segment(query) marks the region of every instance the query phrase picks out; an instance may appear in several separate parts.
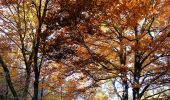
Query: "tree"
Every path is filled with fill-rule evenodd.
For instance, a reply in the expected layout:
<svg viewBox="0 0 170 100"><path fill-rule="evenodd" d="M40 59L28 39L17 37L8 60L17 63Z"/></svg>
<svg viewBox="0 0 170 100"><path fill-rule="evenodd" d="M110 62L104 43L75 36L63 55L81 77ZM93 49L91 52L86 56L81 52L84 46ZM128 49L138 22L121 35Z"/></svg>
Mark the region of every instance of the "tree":
<svg viewBox="0 0 170 100"><path fill-rule="evenodd" d="M2 12L1 19L3 23L2 22L1 28L1 32L12 42L10 43L14 43L17 47L18 53L19 51L22 56L22 60L24 63L25 68L26 67L25 72L26 70L26 78L25 85L23 93L23 99L26 99L28 93L31 76L31 71L33 68L35 76L34 88L34 94L33 99L37 100L38 98L38 92L39 76L42 63L43 59L43 55L39 55L40 51L39 48L42 41L41 37L43 33L42 32L42 27L44 18L46 14L47 6L49 0L43 1L42 0L36 1L29 0L27 1L6 1L6 0L1 2L3 7L6 7L6 9L3 9L2 7ZM38 61L41 60L40 62Z"/></svg>
<svg viewBox="0 0 170 100"><path fill-rule="evenodd" d="M12 62L9 59L11 55L5 56L3 52L3 57L6 63L0 63L3 65L9 65L4 67L8 69L10 74L15 74L10 71L12 67L17 66L14 69L21 73L23 73L16 78L19 79L25 74L26 78L22 95L22 99L26 99L29 91L34 91L32 99L34 100L41 99L48 94L55 97L52 93L56 93L58 98L66 98L66 96L74 98L84 95L89 91L88 88L92 89L107 81L111 81L113 84L113 89L118 96L123 100L127 100L132 95L133 99L134 100L145 99L143 95L154 88L154 90L158 90L170 82L169 79L169 52L169 16L169 0L128 0L65 0L30 0L26 1L14 0L5 0L1 2L2 7L0 12L1 14L0 19L3 23L0 25L1 37L2 49L4 49L7 44L8 49L14 52L19 52L13 54L11 59L16 60ZM123 87L120 93L114 83L118 82ZM167 90L163 90L155 94L145 97L148 98L158 94L160 95ZM91 83L80 88L78 88L82 83L90 82ZM28 87L33 83L34 88ZM73 77L73 80L68 80L69 77ZM71 87L68 86L73 83L75 84ZM77 75L78 79L72 76ZM13 76L9 81L14 80ZM7 54L11 52L6 50ZM24 70L19 70L20 67ZM132 94L128 92L131 90Z"/></svg>
<svg viewBox="0 0 170 100"><path fill-rule="evenodd" d="M8 69L7 66L3 60L1 56L0 57L0 63L3 68L5 75L6 80L11 91L14 97L14 99L18 100L18 96L17 93L14 88L13 83L12 85L10 74Z"/></svg>
<svg viewBox="0 0 170 100"><path fill-rule="evenodd" d="M167 36L169 27L169 20L168 18L169 12L166 10L169 9L169 1L149 1L143 0L139 1L135 0L127 1L102 1L98 0L97 2L92 0L88 2L82 1L81 2L68 0L67 2L62 1L58 3L59 7L58 12L49 12L46 20L47 26L47 30L51 33L58 30L61 32L61 37L66 37L67 45L70 43L76 45L78 45L76 50L73 46L72 48L74 52L78 55L79 61L75 61L71 60L77 66L75 70L80 70L85 73L96 81L111 79L115 77L119 77L122 81L123 91L122 100L128 100L128 91L129 87L133 89L133 98L134 100L142 98L143 94L147 91L149 91L150 87L154 85L160 86L168 81L164 81L170 79L166 76L169 72L168 68L169 64L166 58L169 54L169 41ZM61 44L56 44L60 38L60 34L55 34L58 38L51 40L54 41L51 47L60 45ZM50 48L51 52L53 52L52 49L56 51L59 49L57 48ZM59 57L65 57L64 54ZM54 58L59 56L53 55ZM59 30L63 28L63 31ZM83 56L79 55L83 53ZM118 76L114 75L118 73ZM163 61L160 59L164 59Z"/></svg>

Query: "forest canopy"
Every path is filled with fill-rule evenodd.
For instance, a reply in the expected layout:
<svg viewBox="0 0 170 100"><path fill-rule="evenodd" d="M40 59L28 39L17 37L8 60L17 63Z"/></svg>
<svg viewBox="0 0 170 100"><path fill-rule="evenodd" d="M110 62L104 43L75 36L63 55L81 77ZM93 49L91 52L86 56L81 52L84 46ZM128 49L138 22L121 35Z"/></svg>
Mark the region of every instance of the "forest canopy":
<svg viewBox="0 0 170 100"><path fill-rule="evenodd" d="M0 3L0 99L7 100L59 100L166 100L170 99L170 16L170 0L1 0Z"/></svg>

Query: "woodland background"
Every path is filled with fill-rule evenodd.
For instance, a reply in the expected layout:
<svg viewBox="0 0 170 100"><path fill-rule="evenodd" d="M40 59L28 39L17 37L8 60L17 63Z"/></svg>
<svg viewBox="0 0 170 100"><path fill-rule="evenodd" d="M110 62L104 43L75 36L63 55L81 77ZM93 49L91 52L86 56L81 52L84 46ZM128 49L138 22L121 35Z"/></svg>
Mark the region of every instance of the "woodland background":
<svg viewBox="0 0 170 100"><path fill-rule="evenodd" d="M170 17L170 0L0 0L0 98L4 100L66 100L170 100Z"/></svg>

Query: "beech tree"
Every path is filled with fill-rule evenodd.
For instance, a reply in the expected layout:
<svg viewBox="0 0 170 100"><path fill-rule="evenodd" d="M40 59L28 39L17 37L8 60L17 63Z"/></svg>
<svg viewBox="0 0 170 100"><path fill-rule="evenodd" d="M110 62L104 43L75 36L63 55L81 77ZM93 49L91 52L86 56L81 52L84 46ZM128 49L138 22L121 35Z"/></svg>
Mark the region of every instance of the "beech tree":
<svg viewBox="0 0 170 100"><path fill-rule="evenodd" d="M14 44L17 48L15 52L19 52L22 56L22 58L21 62L24 62L25 69L26 73L26 77L22 98L26 100L29 89L29 85L31 81L31 73L33 69L34 75L34 92L33 99L36 100L38 99L38 91L39 77L43 59L44 58L42 52L40 55L40 49L39 49L41 41L42 31L42 27L44 18L46 15L47 5L49 1L49 0L44 1L40 0L36 1L32 0L25 1L19 0L10 1L3 0L5 1L1 1L2 6L1 13L1 19L2 23L1 28L1 32L5 35L2 35L11 41L7 44ZM3 61L1 64L3 65Z"/></svg>
<svg viewBox="0 0 170 100"><path fill-rule="evenodd" d="M57 2L58 11L57 13L55 9L48 13L47 22L47 28L48 32L53 33L56 38L52 39L53 43L49 45L56 47L60 45L58 41L65 36L64 41L65 39L68 47L69 42L75 54L79 56L77 61L70 60L76 65L72 68L76 70L81 70L85 74L93 78L94 81L97 82L101 80L113 79L115 77L119 77L121 81L123 87L123 91L122 96L118 96L124 100L127 100L129 96L129 89L132 88L133 95L132 96L134 100L141 99L145 92L149 91L151 87L156 85L155 89L161 87L165 83L169 83L169 62L168 58L169 54L169 11L166 9L169 9L169 1L148 1L144 0L136 1L138 0L124 1L100 1L102 0L95 1L91 0L87 1L71 1L67 0L65 1ZM60 56L56 55L49 56L54 58L58 57L66 59L65 52L62 52ZM53 52L52 50L58 51L60 48L50 48L49 52ZM63 30L60 35L54 32L60 31ZM77 49L73 48L76 44Z"/></svg>
<svg viewBox="0 0 170 100"><path fill-rule="evenodd" d="M29 0L25 1L21 0L1 0L0 17L0 44L2 45L0 48L1 53L0 58L0 63L4 71L6 80L13 96L18 100L21 95L23 100L27 99L28 93L33 100L44 99L42 98L49 99L66 99L77 98L82 95L90 97L83 98L96 99L95 95L99 90L93 91L98 87L108 81L112 82L114 91L121 100L128 100L131 96L134 100L147 99L156 95L163 98L162 94L170 89L168 88L151 95L143 96L152 89L157 90L166 86L170 81L169 73L170 74L169 66L170 47L169 30L170 4L169 0ZM17 92L16 93L17 87L15 78L24 80L24 85L21 93ZM122 89L117 89L116 83L122 86ZM102 94L101 97L108 98ZM24 75L26 79L22 78Z"/></svg>

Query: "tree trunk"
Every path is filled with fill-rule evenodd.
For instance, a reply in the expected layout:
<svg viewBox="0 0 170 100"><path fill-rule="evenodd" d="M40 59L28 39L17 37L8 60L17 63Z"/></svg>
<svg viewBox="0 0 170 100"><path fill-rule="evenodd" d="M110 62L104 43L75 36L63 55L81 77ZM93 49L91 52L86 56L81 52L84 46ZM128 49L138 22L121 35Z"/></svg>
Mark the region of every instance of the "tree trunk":
<svg viewBox="0 0 170 100"><path fill-rule="evenodd" d="M140 86L139 82L141 73L141 66L140 59L140 55L137 51L135 54L135 59L134 72L133 86L133 100L139 100L139 94Z"/></svg>
<svg viewBox="0 0 170 100"><path fill-rule="evenodd" d="M133 100L139 100L139 88L133 88Z"/></svg>
<svg viewBox="0 0 170 100"><path fill-rule="evenodd" d="M5 77L5 78L10 89L12 94L13 94L14 98L14 100L19 100L18 97L16 90L15 90L11 80L10 73L8 69L6 64L4 62L0 54L0 64L1 64L4 71Z"/></svg>
<svg viewBox="0 0 170 100"><path fill-rule="evenodd" d="M128 87L129 89L127 78L127 70L125 70L125 72L124 70L122 74L123 74L122 82L123 82L122 86L123 84L123 90L122 99L124 100L128 100ZM123 45L121 45L120 51L119 54L120 52L119 56L120 60L120 64L124 66L121 67L125 67L126 63L126 48L123 47ZM120 41L121 41L121 40L120 39Z"/></svg>
<svg viewBox="0 0 170 100"><path fill-rule="evenodd" d="M34 79L35 77L34 86L34 91L33 100L38 100L39 90L39 75L38 68L34 68L38 70L35 72L35 76Z"/></svg>
<svg viewBox="0 0 170 100"><path fill-rule="evenodd" d="M38 100L38 98L39 90L38 92L39 88L38 87L39 81L36 79L34 82L34 93L33 100Z"/></svg>
<svg viewBox="0 0 170 100"><path fill-rule="evenodd" d="M28 91L29 89L30 79L31 75L30 77L30 73L31 72L27 73L25 84L23 93L22 100L27 100Z"/></svg>
<svg viewBox="0 0 170 100"><path fill-rule="evenodd" d="M35 79L34 82L34 94L32 99L34 100L38 100L39 90L39 77L41 68L41 64L38 64L39 57L38 56L39 49L41 38L42 33L41 32L43 22L46 15L47 7L48 4L50 0L45 0L44 7L44 9L42 13L41 14L42 0L39 0L39 4L40 4L38 8L38 12L37 15L38 13L37 19L38 17L38 23L39 25L36 31L37 32L36 36L35 40L36 38L34 49L33 47L34 51L33 49L34 53L34 67L33 65L34 69L34 76L35 74L34 79Z"/></svg>
<svg viewBox="0 0 170 100"><path fill-rule="evenodd" d="M128 82L126 81L123 82L124 90L122 98L123 96L123 100L128 100L128 90L129 86L128 88Z"/></svg>

